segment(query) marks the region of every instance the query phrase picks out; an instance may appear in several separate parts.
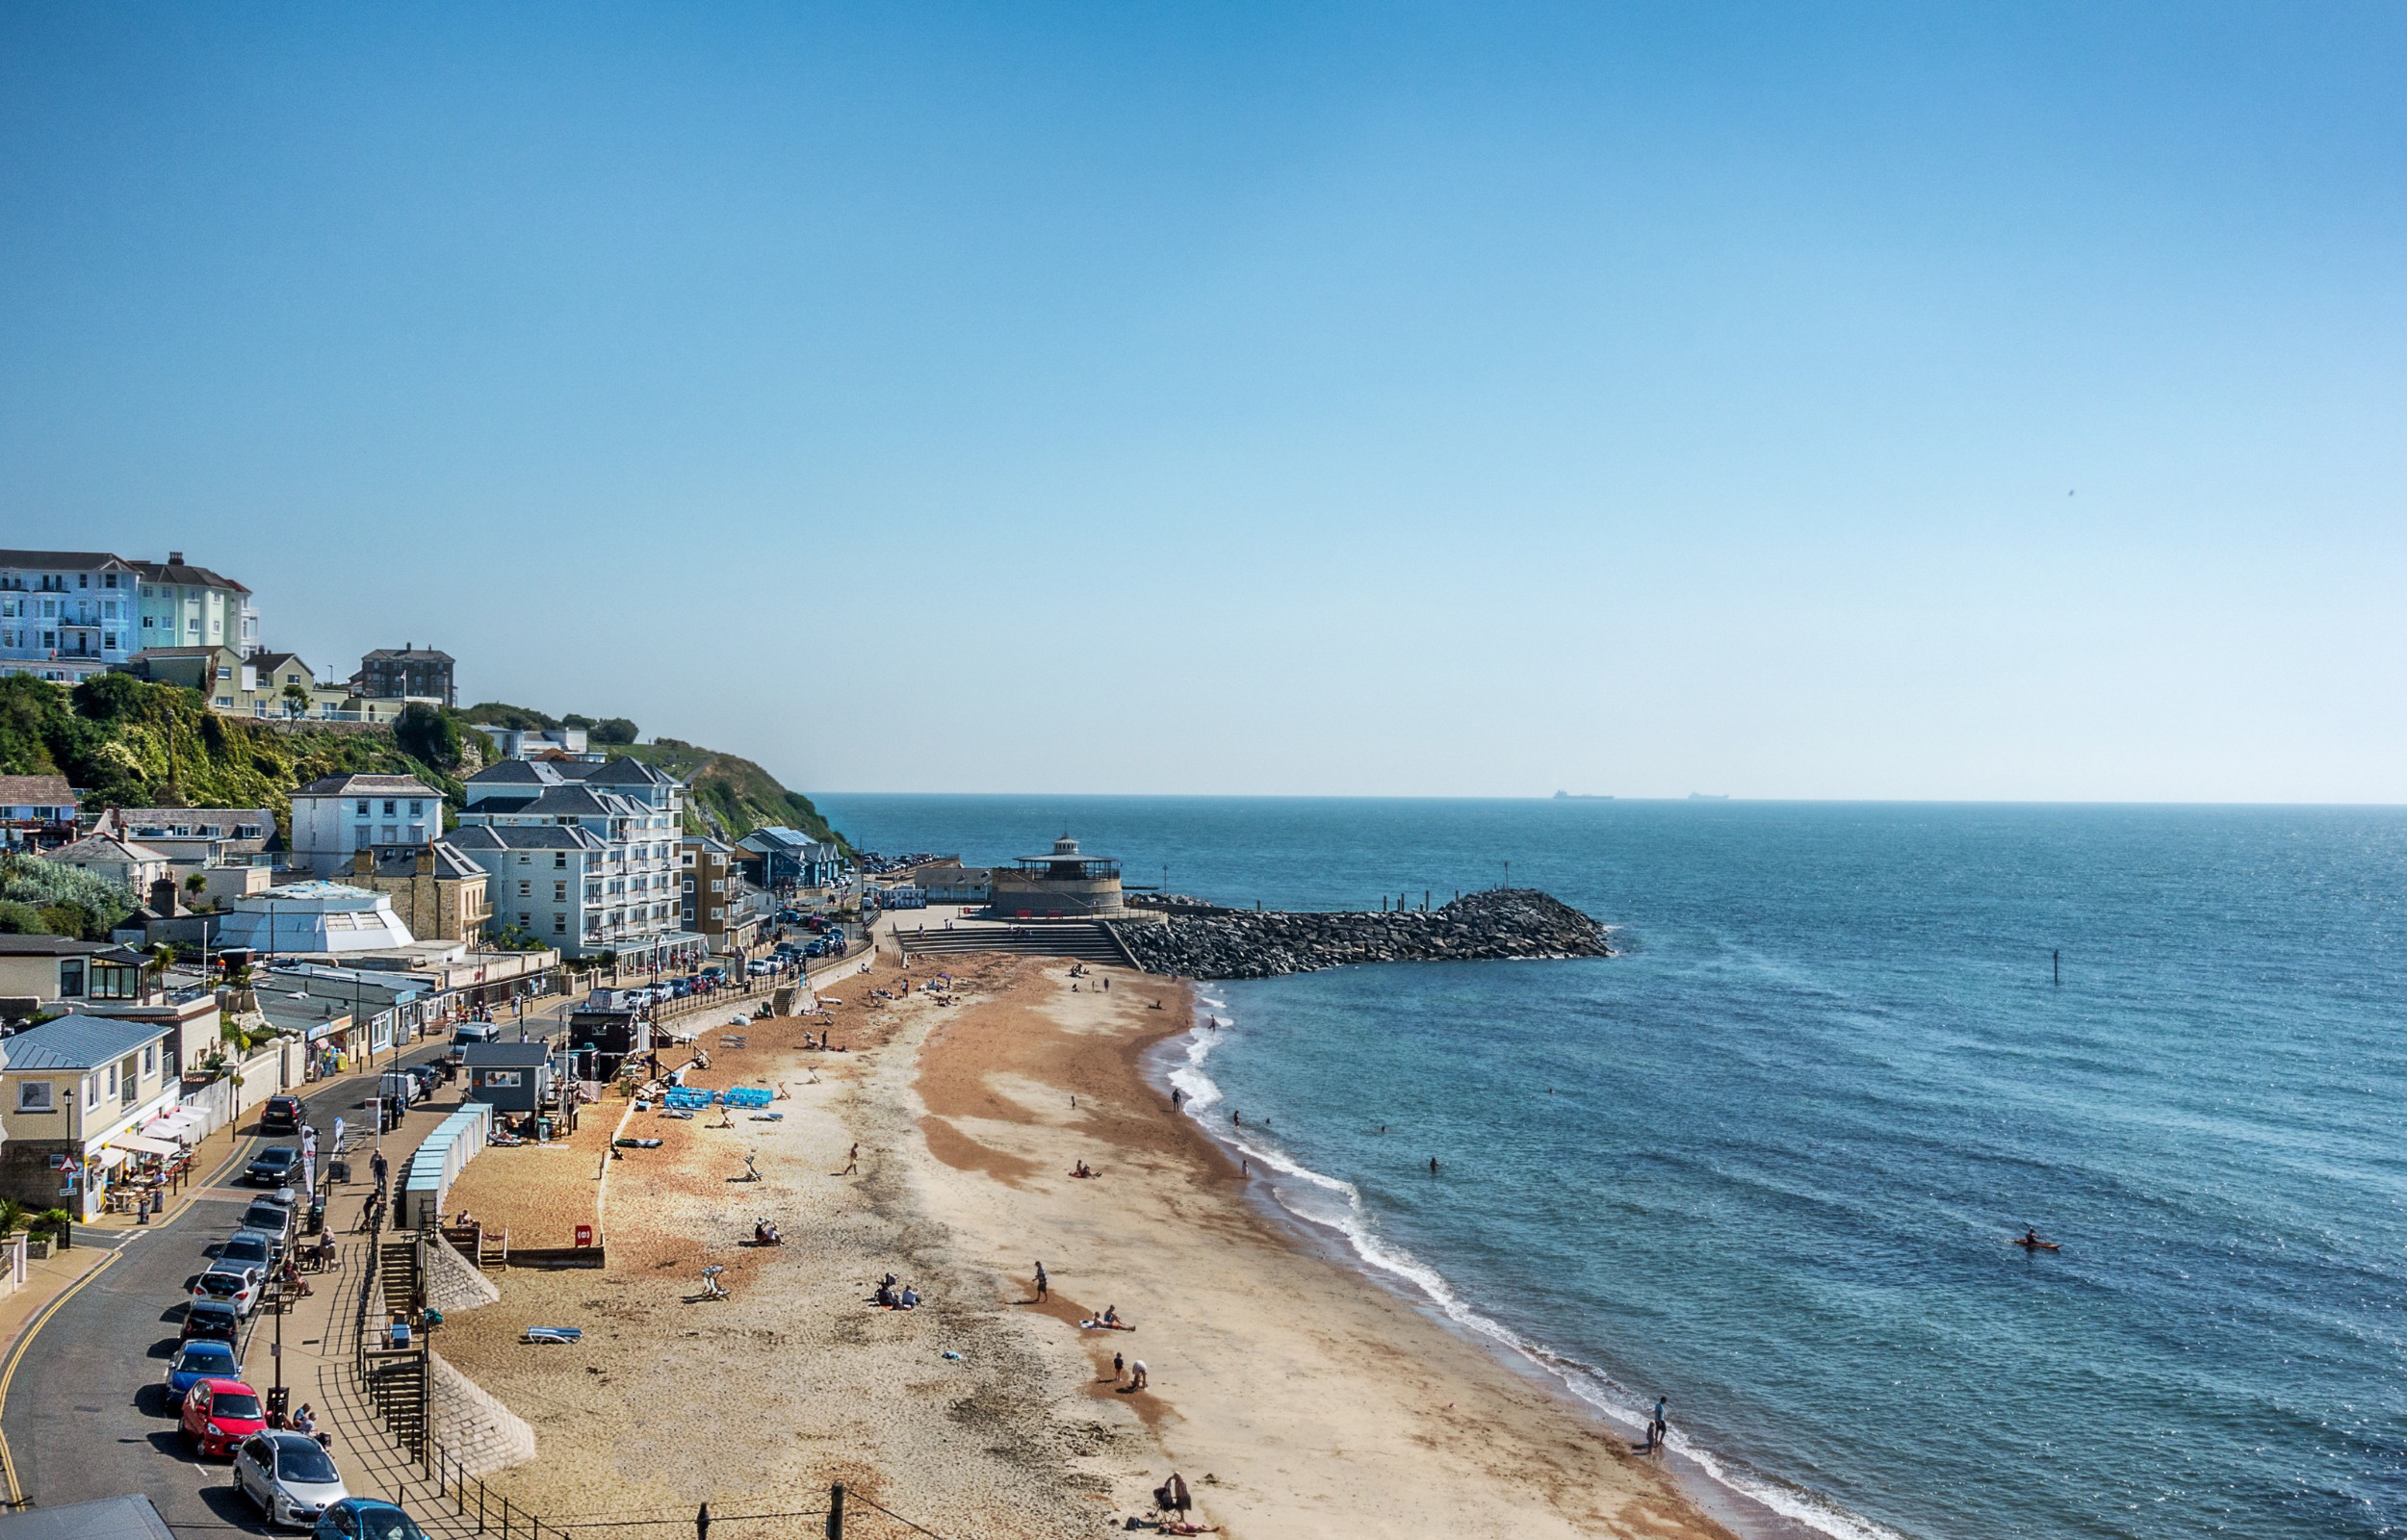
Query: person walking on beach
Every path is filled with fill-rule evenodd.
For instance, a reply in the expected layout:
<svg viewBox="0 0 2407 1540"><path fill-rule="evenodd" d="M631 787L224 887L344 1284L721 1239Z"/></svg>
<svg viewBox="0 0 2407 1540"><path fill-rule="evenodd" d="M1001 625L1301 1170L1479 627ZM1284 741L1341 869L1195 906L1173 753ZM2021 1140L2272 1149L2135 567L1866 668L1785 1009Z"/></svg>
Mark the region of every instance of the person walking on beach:
<svg viewBox="0 0 2407 1540"><path fill-rule="evenodd" d="M1113 1359L1115 1386L1120 1384L1125 1377L1126 1372L1125 1356L1121 1353L1116 1351Z"/></svg>
<svg viewBox="0 0 2407 1540"><path fill-rule="evenodd" d="M1040 1303L1048 1301L1049 1297L1049 1281L1045 1268L1040 1259L1034 1265L1035 1287L1037 1299Z"/></svg>
<svg viewBox="0 0 2407 1540"><path fill-rule="evenodd" d="M851 1145L848 1157L848 1164L842 1174L846 1175L857 1174L859 1146L857 1142Z"/></svg>
<svg viewBox="0 0 2407 1540"><path fill-rule="evenodd" d="M1662 1449L1668 1434L1668 1425L1666 1418L1667 1399L1659 1395L1652 1412L1647 1433L1647 1448L1650 1451Z"/></svg>

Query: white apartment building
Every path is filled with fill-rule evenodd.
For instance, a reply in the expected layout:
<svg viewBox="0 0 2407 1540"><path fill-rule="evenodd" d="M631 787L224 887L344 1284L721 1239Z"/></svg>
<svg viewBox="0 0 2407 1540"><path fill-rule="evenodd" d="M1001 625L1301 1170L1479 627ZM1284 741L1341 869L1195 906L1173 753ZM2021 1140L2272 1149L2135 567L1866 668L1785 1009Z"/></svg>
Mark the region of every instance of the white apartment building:
<svg viewBox="0 0 2407 1540"><path fill-rule="evenodd" d="M0 550L0 673L29 673L63 683L75 683L130 658L141 647L139 625L140 576L134 565L109 553Z"/></svg>
<svg viewBox="0 0 2407 1540"><path fill-rule="evenodd" d="M350 871L354 853L376 845L425 844L443 834L443 794L410 776L348 774L321 779L296 791L291 798L290 867L324 878L335 878Z"/></svg>
<svg viewBox="0 0 2407 1540"><path fill-rule="evenodd" d="M707 940L681 930L682 906L679 888L683 785L673 778L628 757L605 762L501 760L466 782L467 807L450 841L464 857L485 867L492 880L489 895L497 925L514 924L571 957L608 951L637 965L672 965L707 952Z"/></svg>
<svg viewBox="0 0 2407 1540"><path fill-rule="evenodd" d="M0 550L0 673L30 673L64 683L74 683L125 662L146 648L176 646L224 646L246 657L258 648L259 617L247 587L212 571L186 563L182 552L170 552L167 563L128 560L107 552Z"/></svg>

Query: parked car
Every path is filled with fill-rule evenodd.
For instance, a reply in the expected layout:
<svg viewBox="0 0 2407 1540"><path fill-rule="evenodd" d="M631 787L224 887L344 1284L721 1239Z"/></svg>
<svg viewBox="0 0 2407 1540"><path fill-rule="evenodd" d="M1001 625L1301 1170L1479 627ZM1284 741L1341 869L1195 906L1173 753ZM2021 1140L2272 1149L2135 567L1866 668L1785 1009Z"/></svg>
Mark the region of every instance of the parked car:
<svg viewBox="0 0 2407 1540"><path fill-rule="evenodd" d="M232 1343L211 1339L199 1339L184 1343L170 1360L164 1379L171 1400L179 1405L194 1385L207 1378L240 1379L242 1369Z"/></svg>
<svg viewBox="0 0 2407 1540"><path fill-rule="evenodd" d="M297 1146L275 1145L263 1150L249 1162L246 1171L246 1180L255 1185L275 1188L288 1185L298 1173L301 1168L301 1152Z"/></svg>
<svg viewBox="0 0 2407 1540"><path fill-rule="evenodd" d="M290 1209L263 1198L254 1200L245 1212L240 1222L240 1229L260 1233L271 1241L278 1261L289 1245L293 1235L294 1216Z"/></svg>
<svg viewBox="0 0 2407 1540"><path fill-rule="evenodd" d="M315 1540L428 1540L425 1532L401 1507L380 1501L354 1497L332 1503L319 1518Z"/></svg>
<svg viewBox="0 0 2407 1540"><path fill-rule="evenodd" d="M181 1416L182 1431L203 1458L228 1456L241 1440L264 1430L266 1424L261 1397L247 1383L238 1379L214 1377L202 1379L186 1394Z"/></svg>
<svg viewBox="0 0 2407 1540"><path fill-rule="evenodd" d="M232 1345L238 1341L242 1322L242 1314L232 1302L211 1299L194 1299L189 1303L178 1341L214 1340Z"/></svg>
<svg viewBox="0 0 2407 1540"><path fill-rule="evenodd" d="M256 1270L228 1264L214 1265L194 1279L190 1293L194 1300L222 1300L235 1306L242 1315L248 1316L257 1309L263 1295L262 1274Z"/></svg>
<svg viewBox="0 0 2407 1540"><path fill-rule="evenodd" d="M760 977L772 975L778 970L774 963L761 960L755 960L747 963L747 972L749 976Z"/></svg>
<svg viewBox="0 0 2407 1540"><path fill-rule="evenodd" d="M501 1028L497 1023L470 1021L459 1023L455 1028L451 1040L455 1046L493 1042L501 1040Z"/></svg>
<svg viewBox="0 0 2407 1540"><path fill-rule="evenodd" d="M303 1115L302 1104L298 1098L291 1095L278 1095L269 1098L263 1107L259 1124L261 1132L271 1134L291 1134L298 1132Z"/></svg>
<svg viewBox="0 0 2407 1540"><path fill-rule="evenodd" d="M255 1230L244 1229L238 1231L218 1248L215 1260L219 1266L232 1265L258 1269L263 1273L274 1264L277 1243L272 1235Z"/></svg>
<svg viewBox="0 0 2407 1540"><path fill-rule="evenodd" d="M234 1458L233 1475L235 1488L251 1500L271 1525L314 1529L325 1509L349 1498L330 1454L313 1436L280 1430L260 1432L243 1441Z"/></svg>

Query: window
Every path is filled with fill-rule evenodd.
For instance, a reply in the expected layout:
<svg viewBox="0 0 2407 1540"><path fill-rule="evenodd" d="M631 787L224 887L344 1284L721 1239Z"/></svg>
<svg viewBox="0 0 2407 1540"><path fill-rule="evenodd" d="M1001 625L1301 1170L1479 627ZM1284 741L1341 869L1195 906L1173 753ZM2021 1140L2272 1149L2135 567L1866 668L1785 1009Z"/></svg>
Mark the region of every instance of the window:
<svg viewBox="0 0 2407 1540"><path fill-rule="evenodd" d="M388 817L397 816L397 802L393 800L387 800L383 802L382 810L383 814Z"/></svg>
<svg viewBox="0 0 2407 1540"><path fill-rule="evenodd" d="M18 1084L17 1110L22 1113L48 1113L55 1110L53 1082L44 1081L23 1081Z"/></svg>
<svg viewBox="0 0 2407 1540"><path fill-rule="evenodd" d="M371 803L363 800L356 804L355 812L357 816L364 818L371 814Z"/></svg>
<svg viewBox="0 0 2407 1540"><path fill-rule="evenodd" d="M725 888L724 879L712 879L710 884L710 890L714 893L722 893Z"/></svg>
<svg viewBox="0 0 2407 1540"><path fill-rule="evenodd" d="M230 667L220 666L216 669L215 676L219 680L231 680L232 673Z"/></svg>
<svg viewBox="0 0 2407 1540"><path fill-rule="evenodd" d="M62 961L59 965L59 992L62 998L82 998L85 993L85 962L80 959Z"/></svg>
<svg viewBox="0 0 2407 1540"><path fill-rule="evenodd" d="M527 911L520 911L518 915L518 924L521 929L531 929L532 915Z"/></svg>
<svg viewBox="0 0 2407 1540"><path fill-rule="evenodd" d="M711 911L711 915L713 920L723 920L725 916L724 907L713 906Z"/></svg>
<svg viewBox="0 0 2407 1540"><path fill-rule="evenodd" d="M514 1070L488 1069L480 1073L481 1084L488 1089L518 1088L522 1082L522 1071Z"/></svg>
<svg viewBox="0 0 2407 1540"><path fill-rule="evenodd" d="M568 865L568 860L566 852L556 852L554 864L556 869L566 869Z"/></svg>
<svg viewBox="0 0 2407 1540"><path fill-rule="evenodd" d="M84 1081L85 1096L85 1105L87 1109L97 1108L100 1098L100 1080L98 1075L86 1076Z"/></svg>
<svg viewBox="0 0 2407 1540"><path fill-rule="evenodd" d="M156 1057L157 1049L155 1044L144 1046L142 1056L142 1074L146 1079L154 1072L156 1065Z"/></svg>
<svg viewBox="0 0 2407 1540"><path fill-rule="evenodd" d="M518 896L527 897L531 895L531 884L527 880L521 880L518 884Z"/></svg>
<svg viewBox="0 0 2407 1540"><path fill-rule="evenodd" d="M555 881L555 902L565 902L567 898L567 883L563 881Z"/></svg>
<svg viewBox="0 0 2407 1540"><path fill-rule="evenodd" d="M553 930L555 935L564 935L566 931L566 916L564 911L556 911L553 916Z"/></svg>
<svg viewBox="0 0 2407 1540"><path fill-rule="evenodd" d="M118 645L116 633L113 631L104 632L104 649L112 651L116 650Z"/></svg>
<svg viewBox="0 0 2407 1540"><path fill-rule="evenodd" d="M688 878L684 881L682 887L683 891L689 894L696 890L693 879Z"/></svg>
<svg viewBox="0 0 2407 1540"><path fill-rule="evenodd" d="M120 1105L129 1105L139 1099L138 1059L129 1054L118 1065L116 1075Z"/></svg>

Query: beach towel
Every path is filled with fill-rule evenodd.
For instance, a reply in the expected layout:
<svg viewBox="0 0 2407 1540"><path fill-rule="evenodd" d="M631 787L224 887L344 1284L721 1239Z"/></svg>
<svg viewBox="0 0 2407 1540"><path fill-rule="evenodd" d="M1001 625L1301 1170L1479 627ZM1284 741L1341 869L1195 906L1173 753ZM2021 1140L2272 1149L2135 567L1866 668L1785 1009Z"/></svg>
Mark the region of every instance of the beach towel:
<svg viewBox="0 0 2407 1540"><path fill-rule="evenodd" d="M573 1345L582 1340L582 1328L531 1326L524 1329L520 1341L526 1344L552 1345Z"/></svg>

